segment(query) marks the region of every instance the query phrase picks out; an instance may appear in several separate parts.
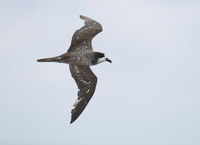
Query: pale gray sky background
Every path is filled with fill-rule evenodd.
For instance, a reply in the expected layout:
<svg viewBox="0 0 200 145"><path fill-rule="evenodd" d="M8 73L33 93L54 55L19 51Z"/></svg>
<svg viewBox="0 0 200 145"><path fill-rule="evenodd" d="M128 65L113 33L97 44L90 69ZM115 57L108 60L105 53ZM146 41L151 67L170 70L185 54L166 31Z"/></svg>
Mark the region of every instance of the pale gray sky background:
<svg viewBox="0 0 200 145"><path fill-rule="evenodd" d="M200 145L200 0L195 0L139 0L102 0L98 1L92 0L73 1L65 0L0 0L0 64L1 68L0 75L0 145L7 145L123 145ZM67 64L45 63L37 63L36 59L44 57L55 56L66 52L70 44L73 33L83 25L83 21L79 18L80 14L90 17L100 22L104 29L93 41L93 50L104 52L114 63L104 63L91 68L98 77L97 89L89 104L77 121L70 125L71 109L77 97L77 87L71 75Z"/></svg>

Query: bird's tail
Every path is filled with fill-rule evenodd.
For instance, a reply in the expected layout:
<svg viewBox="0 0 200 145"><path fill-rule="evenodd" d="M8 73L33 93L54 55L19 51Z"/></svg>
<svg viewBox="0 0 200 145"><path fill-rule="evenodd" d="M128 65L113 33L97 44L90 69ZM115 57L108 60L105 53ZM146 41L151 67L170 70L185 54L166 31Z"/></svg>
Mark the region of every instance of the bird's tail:
<svg viewBox="0 0 200 145"><path fill-rule="evenodd" d="M49 58L38 59L37 61L40 62L62 62L62 57L61 56L58 56Z"/></svg>

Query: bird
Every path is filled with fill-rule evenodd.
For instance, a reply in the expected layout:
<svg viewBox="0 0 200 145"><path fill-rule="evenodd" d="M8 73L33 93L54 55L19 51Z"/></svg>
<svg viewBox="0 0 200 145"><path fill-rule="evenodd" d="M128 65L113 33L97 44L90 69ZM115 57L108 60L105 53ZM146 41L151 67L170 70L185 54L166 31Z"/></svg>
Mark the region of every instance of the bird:
<svg viewBox="0 0 200 145"><path fill-rule="evenodd" d="M77 95L78 97L73 106L73 108L71 111L71 119L70 124L71 124L79 117L86 107L94 94L97 83L97 77L93 72L90 67L90 66L99 64L100 63L107 61L107 62L112 63L112 62L104 53L100 52L93 51L92 44L92 39L99 33L103 31L102 25L98 22L88 17L81 15L80 14L80 18L84 21L84 26L77 30L75 32L72 37L71 44L67 52L61 55L54 57L39 59L36 61L41 62L52 62L65 63L69 64L69 69L71 73L71 75L74 79L79 89Z"/></svg>

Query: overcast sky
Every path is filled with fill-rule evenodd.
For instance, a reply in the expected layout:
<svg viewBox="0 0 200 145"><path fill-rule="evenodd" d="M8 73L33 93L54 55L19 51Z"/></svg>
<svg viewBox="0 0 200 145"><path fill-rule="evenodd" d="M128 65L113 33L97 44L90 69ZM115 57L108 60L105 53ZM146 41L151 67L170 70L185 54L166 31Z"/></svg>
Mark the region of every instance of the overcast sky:
<svg viewBox="0 0 200 145"><path fill-rule="evenodd" d="M0 81L0 144L7 145L112 145L200 145L200 139L200 15L200 0L169 0L165 1L157 0L120 0L102 0L98 1L92 0L73 1L65 0L0 0L0 7ZM98 82L95 94L85 110L73 124L69 124L71 117L71 110L76 99L78 89L71 75L67 64L47 63L39 63L35 61L40 58L56 56L66 52L70 45L72 34L85 24L79 17L80 14L93 18L102 24L104 30L94 38L93 43L94 50L106 53L113 63L104 63L92 67L93 72L98 76Z"/></svg>

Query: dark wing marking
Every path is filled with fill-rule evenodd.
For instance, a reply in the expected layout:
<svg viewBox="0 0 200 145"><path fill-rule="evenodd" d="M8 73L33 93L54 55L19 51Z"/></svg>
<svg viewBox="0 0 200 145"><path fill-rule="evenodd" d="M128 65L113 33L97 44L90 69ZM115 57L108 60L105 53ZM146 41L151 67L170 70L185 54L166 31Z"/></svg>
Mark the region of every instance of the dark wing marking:
<svg viewBox="0 0 200 145"><path fill-rule="evenodd" d="M101 24L94 20L90 18L80 15L80 18L85 21L85 25L74 33L72 39L71 46L68 51L70 51L75 47L73 46L77 46L83 43L85 43L85 45L91 46L91 42L94 37L104 29L102 28ZM87 47L90 49L92 49L92 47Z"/></svg>
<svg viewBox="0 0 200 145"><path fill-rule="evenodd" d="M78 98L75 103L74 105L74 109L72 109L71 114L71 122L69 123L72 123L78 118L85 108L93 95L94 94L97 82L97 78L90 68L89 66L84 65L80 65L70 64L70 70L73 78L74 78L77 85L79 89L78 94Z"/></svg>

